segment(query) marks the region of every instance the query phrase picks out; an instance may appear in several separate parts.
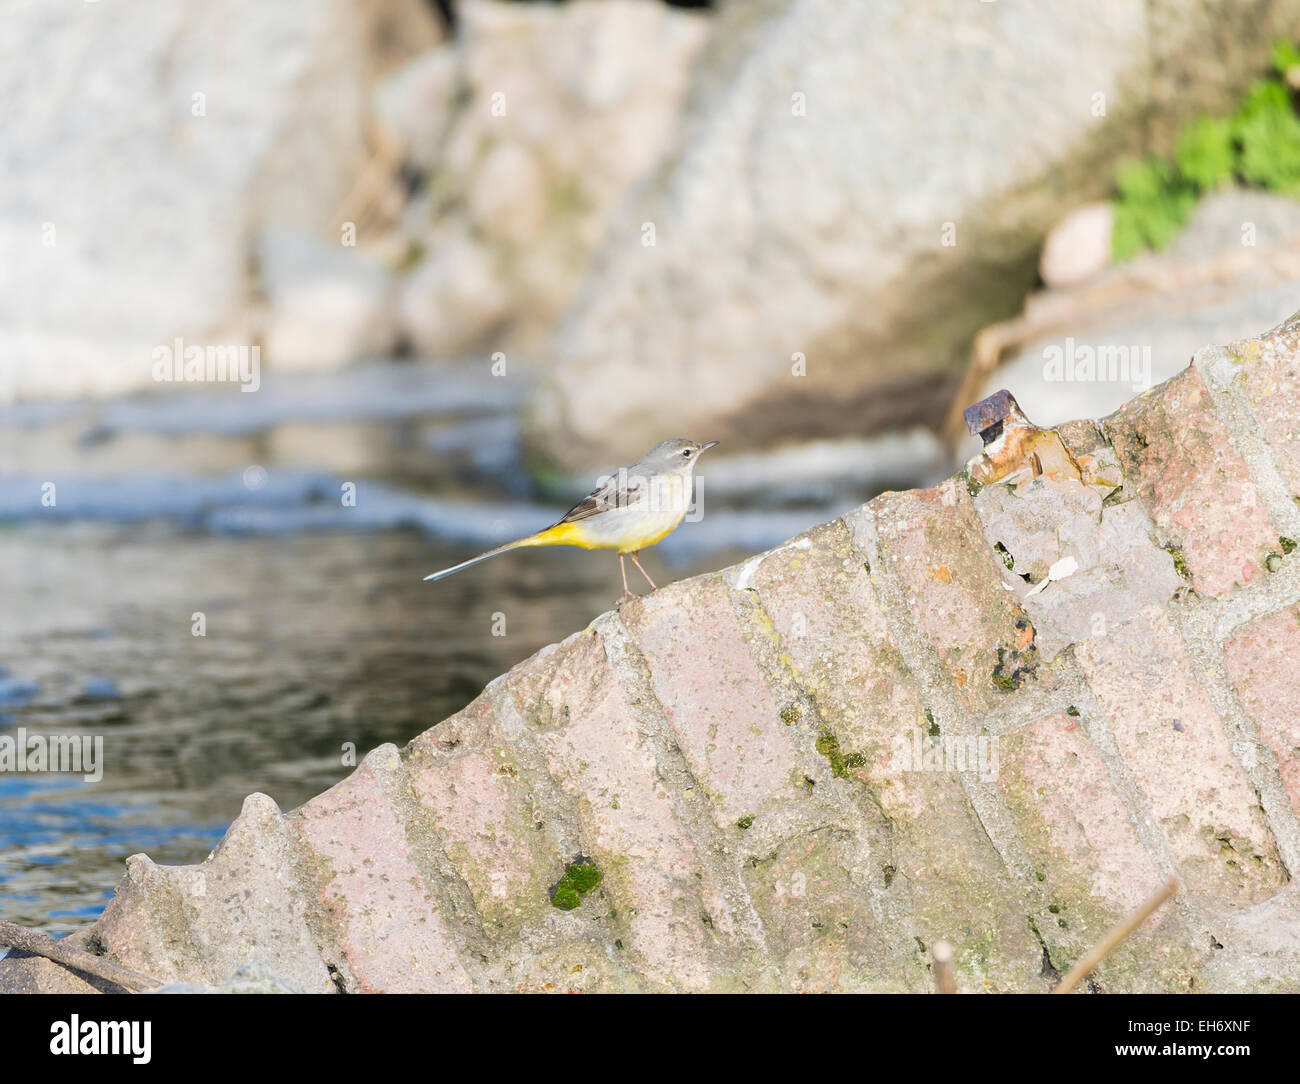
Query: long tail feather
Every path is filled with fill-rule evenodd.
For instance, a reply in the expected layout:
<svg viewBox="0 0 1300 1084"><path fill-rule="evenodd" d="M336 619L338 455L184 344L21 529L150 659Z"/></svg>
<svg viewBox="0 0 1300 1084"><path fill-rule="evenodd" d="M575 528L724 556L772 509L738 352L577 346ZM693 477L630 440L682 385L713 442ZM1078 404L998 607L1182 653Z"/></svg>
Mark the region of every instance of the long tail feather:
<svg viewBox="0 0 1300 1084"><path fill-rule="evenodd" d="M518 547L530 544L531 540L531 538L522 539L497 547L458 564L431 574L423 578L425 582L440 580L469 567L473 566L490 558Z"/></svg>
<svg viewBox="0 0 1300 1084"><path fill-rule="evenodd" d="M454 573L477 564L499 554L521 547L568 544L567 533L563 528L569 525L557 524L536 533L500 546L453 566L424 577L425 582L440 580Z"/></svg>

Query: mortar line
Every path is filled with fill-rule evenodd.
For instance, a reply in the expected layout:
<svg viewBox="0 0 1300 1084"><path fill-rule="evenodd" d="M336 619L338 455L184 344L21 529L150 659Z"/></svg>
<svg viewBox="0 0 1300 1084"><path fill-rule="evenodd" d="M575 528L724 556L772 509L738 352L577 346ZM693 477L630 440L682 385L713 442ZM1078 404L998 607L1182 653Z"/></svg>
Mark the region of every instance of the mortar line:
<svg viewBox="0 0 1300 1084"><path fill-rule="evenodd" d="M530 790L541 791L536 800L537 807L544 810L547 824L556 826L555 840L562 851L559 859L567 865L572 857L591 853L583 839L582 822L577 800L570 797L551 772L541 737L527 724L509 688L506 675L501 675L488 684L485 689L504 737L521 753L520 760L529 762ZM588 923L588 937L594 932L606 957L620 974L633 979L637 972L625 962L625 955L616 947L615 927L602 923ZM526 942L526 926L515 935L514 942L517 946ZM513 954L507 953L504 958L511 959Z"/></svg>
<svg viewBox="0 0 1300 1084"><path fill-rule="evenodd" d="M972 737L978 734L958 700L931 644L917 626L907 599L906 586L896 573L892 555L886 553L878 539L874 509L868 503L852 514L862 522L871 549L864 547L848 517L843 517L852 547L868 559L872 568L871 583L903 662L928 702L922 705L936 715L941 733ZM1034 885L1033 866L1023 842L994 784L983 784L966 772L958 772L958 781L987 837L1007 869L1030 885Z"/></svg>
<svg viewBox="0 0 1300 1084"><path fill-rule="evenodd" d="M537 802L538 808L546 810L545 817L548 824L556 826L555 839L562 852L561 857L565 862L572 856L589 853L584 843L580 816L577 801L570 798L552 774L541 736L527 724L510 690L508 680L509 674L494 678L484 689L504 738L509 741L519 760L525 763L529 781L529 788L544 792Z"/></svg>
<svg viewBox="0 0 1300 1084"><path fill-rule="evenodd" d="M1206 693L1224 725L1232 756L1263 807L1265 821L1277 845L1280 858L1290 878L1294 879L1300 868L1300 823L1286 793L1278 764L1272 750L1260 735L1254 721L1241 705L1222 657L1222 643L1214 642L1215 650L1206 649L1182 615L1174 614L1174 619L1181 638L1196 671L1198 684ZM1243 755L1242 749L1251 749L1252 756Z"/></svg>
<svg viewBox="0 0 1300 1084"><path fill-rule="evenodd" d="M1088 684L1077 663L1071 659L1072 666L1079 670L1081 690L1076 706L1080 712L1080 722L1089 743L1105 767L1112 787L1124 805L1126 814L1159 877L1165 879L1176 877L1182 881L1166 835L1159 825L1152 809L1143 796L1130 767L1120 751L1105 708ZM1179 892L1170 903L1190 925L1203 932L1209 929L1203 912L1186 892Z"/></svg>
<svg viewBox="0 0 1300 1084"><path fill-rule="evenodd" d="M477 991L491 986L482 958L490 955L491 943L475 902L472 890L447 854L447 837L434 815L420 803L400 752L393 743L385 743L368 753L361 763L368 766L386 797L409 847L408 853L429 898L434 901L453 953ZM467 939L475 943L464 944L457 935L466 931L457 920L469 915ZM392 763L383 763L376 755L387 746L392 750ZM422 833L435 843L431 846L420 838Z"/></svg>
<svg viewBox="0 0 1300 1084"><path fill-rule="evenodd" d="M1281 534L1300 540L1300 512L1278 467L1271 446L1264 434L1258 418L1238 384L1244 378L1240 364L1221 346L1203 348L1193 357L1193 363L1209 393L1215 415L1223 422L1233 448L1245 463L1254 491L1260 494L1273 525ZM1220 384L1215 373L1215 362L1220 362L1220 370L1231 370L1232 376L1226 385Z"/></svg>
<svg viewBox="0 0 1300 1084"><path fill-rule="evenodd" d="M914 948L910 910L890 893L883 874L885 865L898 866L894 824L868 785L851 778L844 780L845 786L836 788L833 773L829 787L819 787L812 797L819 819L805 834L826 829L845 829L850 833L855 849L865 856L861 869L850 868L845 872L865 896L876 923L900 953L900 959L910 962ZM813 748L820 732L836 733L820 703L816 692L804 683L792 664L780 655L785 641L752 578L756 565L749 561L737 568L733 577L725 576L734 613L749 620L741 623L746 645L770 690L775 682L792 690L807 712L801 712L800 724L813 723L816 734L804 724L798 728ZM882 836L886 854L874 853L869 829L864 830L862 824L874 827ZM756 612L771 631L772 643L759 642L763 631L751 627ZM786 830L778 841L781 847L799 837ZM802 749L798 752L811 764L811 755ZM847 540L848 527L841 522ZM778 551L772 549L764 558Z"/></svg>
<svg viewBox="0 0 1300 1084"><path fill-rule="evenodd" d="M766 932L738 868L727 862L705 862L710 857L726 856L729 848L716 821L712 803L702 782L694 773L668 720L667 711L655 692L649 663L616 611L608 611L591 624L603 642L610 668L630 709L634 700L638 700L634 713L648 740L655 744L656 773L662 781L665 767L689 782L689 787L665 787L675 816L727 908L734 927L737 947L760 965L768 950Z"/></svg>

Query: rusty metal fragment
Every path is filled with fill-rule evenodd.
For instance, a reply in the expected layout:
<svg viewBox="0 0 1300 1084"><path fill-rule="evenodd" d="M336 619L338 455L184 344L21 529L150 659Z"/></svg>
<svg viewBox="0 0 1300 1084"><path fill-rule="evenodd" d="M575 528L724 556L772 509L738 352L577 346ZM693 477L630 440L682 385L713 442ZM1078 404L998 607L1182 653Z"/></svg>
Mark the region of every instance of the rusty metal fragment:
<svg viewBox="0 0 1300 1084"><path fill-rule="evenodd" d="M967 467L971 480L980 485L1011 481L1017 484L1042 476L1054 479L1083 481L1081 469L1055 430L1039 428L1027 419L1010 391L1001 389L962 412L971 435L980 435L985 447L983 452L969 461Z"/></svg>

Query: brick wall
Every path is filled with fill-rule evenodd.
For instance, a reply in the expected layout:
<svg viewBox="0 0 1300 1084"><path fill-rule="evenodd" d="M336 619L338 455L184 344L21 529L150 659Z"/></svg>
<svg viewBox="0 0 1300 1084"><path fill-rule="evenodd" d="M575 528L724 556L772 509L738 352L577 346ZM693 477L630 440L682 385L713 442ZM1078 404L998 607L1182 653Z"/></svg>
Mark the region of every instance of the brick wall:
<svg viewBox="0 0 1300 1084"><path fill-rule="evenodd" d="M1104 991L1300 989L1300 907L1290 880L1300 856L1300 556L1300 316L1259 339L1202 351L1187 370L1100 422L1073 422L1058 431L1080 470L979 487L962 474L926 491L886 493L855 512L725 571L677 583L610 613L495 680L476 701L407 746L378 748L351 777L286 817L257 795L206 864L169 871L137 856L94 933L121 962L161 977L216 983L251 960L305 989L416 990L930 990L932 941L955 944L959 985L968 990L1042 990L1171 874L1183 891L1100 966L1093 983Z"/></svg>

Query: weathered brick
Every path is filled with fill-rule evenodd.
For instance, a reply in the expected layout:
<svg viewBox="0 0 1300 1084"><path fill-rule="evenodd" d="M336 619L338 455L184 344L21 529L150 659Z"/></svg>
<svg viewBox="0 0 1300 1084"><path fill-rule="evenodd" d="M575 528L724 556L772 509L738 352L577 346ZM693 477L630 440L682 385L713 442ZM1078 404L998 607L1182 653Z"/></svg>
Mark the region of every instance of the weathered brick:
<svg viewBox="0 0 1300 1084"><path fill-rule="evenodd" d="M1000 771L998 784L1038 870L1047 876L1049 884L1058 878L1052 871L1064 867L1069 876L1080 878L1088 896L1095 898L1106 911L1103 928L1089 932L1100 935L1117 917L1137 907L1160 884L1159 874L1142 844L1128 809L1114 788L1105 765L1076 719L1062 710L1002 737L1000 745Z"/></svg>
<svg viewBox="0 0 1300 1084"><path fill-rule="evenodd" d="M710 983L709 940L701 915L714 915L719 926L730 923L724 903L713 894L693 841L677 817L673 796L662 781L652 740L610 666L601 636L590 630L569 639L535 664L537 671L509 683L523 717L534 719L552 777L577 804L586 853L603 873L600 890L617 911L616 925L634 966L658 988L699 989ZM537 706L540 695L550 706L542 713ZM595 903L583 902L582 912Z"/></svg>
<svg viewBox="0 0 1300 1084"><path fill-rule="evenodd" d="M1075 640L1089 636L1100 619L1117 624L1144 606L1166 604L1184 583L1171 556L1151 540L1149 523L1135 500L1105 507L1106 488L1042 476L1015 487L988 486L973 499L989 544L997 548L1008 570L1002 574L1033 622L1038 650L1049 660ZM1072 573L1042 586L1052 568L1067 557L1075 562Z"/></svg>
<svg viewBox="0 0 1300 1084"><path fill-rule="evenodd" d="M1273 838L1241 768L1232 755L1222 721L1198 682L1184 644L1166 615L1151 610L1100 636L1076 645L1076 654L1092 689L1104 706L1118 747L1144 799L1168 840L1171 855L1187 887L1209 905L1228 908L1264 899L1286 881Z"/></svg>
<svg viewBox="0 0 1300 1084"><path fill-rule="evenodd" d="M880 545L905 586L912 616L946 669L964 709L975 714L995 711L1007 693L1029 682L1042 684L1048 676L1035 647L1033 624L1002 582L995 552L986 540L965 488L959 479L951 479L932 489L884 494L868 504L875 520Z"/></svg>
<svg viewBox="0 0 1300 1084"><path fill-rule="evenodd" d="M644 986L624 968L620 968L611 960L602 946L590 940L574 940L550 951L530 952L519 961L519 975L513 987L520 993L584 993L639 992Z"/></svg>
<svg viewBox="0 0 1300 1084"><path fill-rule="evenodd" d="M774 551L747 573L779 637L781 649L802 686L811 693L823 719L839 741L843 753L859 753L875 762L883 758L895 734L907 731L924 717L916 683L907 671L871 585L871 576L853 544L847 527L838 520L812 530L797 543Z"/></svg>
<svg viewBox="0 0 1300 1084"><path fill-rule="evenodd" d="M747 645L730 600L728 586L714 575L671 585L623 609L622 619L648 664L652 687L693 774L709 796L719 826L731 826L741 817L759 813L766 804L795 796L791 767L794 751L780 711Z"/></svg>
<svg viewBox="0 0 1300 1084"><path fill-rule="evenodd" d="M861 870L859 855L847 855L847 843L830 829L791 843L745 875L771 941L788 944L792 962L785 979L793 989L932 989L926 952L912 952L918 938L925 946L942 937L956 947L958 975L970 989L1012 989L1035 980L1041 964L1019 888L1006 884L1007 874L954 774L930 771L907 757L929 726L918 690L892 638L865 565L845 525L837 520L807 533L807 546L795 544L776 550L746 572L780 638L781 651L801 685L811 693L828 728L839 742L836 752L851 784L871 790L870 806L882 811L887 842L875 857L885 897L880 902L902 917L896 923L878 927L878 918L851 902L864 891L845 880L845 868ZM802 927L819 930L815 944L799 950L795 932ZM948 920L955 905L964 917L959 927Z"/></svg>
<svg viewBox="0 0 1300 1084"><path fill-rule="evenodd" d="M1004 864L964 792L956 773L914 767L895 754L888 763L875 769L871 783L891 828L889 892L896 896L907 917L905 934L922 942L927 953L937 938L949 941L956 950L956 971L963 987L973 991L1018 991L1046 989L1040 949L1029 923L1030 901L1026 888Z"/></svg>
<svg viewBox="0 0 1300 1084"><path fill-rule="evenodd" d="M143 855L133 856L110 904L93 928L95 937L118 962L164 981L180 979L218 985L244 964L260 964L291 987L312 993L330 992L333 987L323 952L332 957L336 950L326 932L328 923L322 907L299 905L300 894L310 886L300 840L271 798L257 793L245 799L241 813L212 853L201 865L184 867L158 866Z"/></svg>
<svg viewBox="0 0 1300 1084"><path fill-rule="evenodd" d="M501 734L486 694L447 722L424 733L407 748L406 770L419 804L430 811L445 839L444 850L471 891L488 936L515 932L529 919L546 914L551 905L547 889L563 875L565 862L525 779L521 778L514 749Z"/></svg>
<svg viewBox="0 0 1300 1084"><path fill-rule="evenodd" d="M1105 764L1076 718L1059 711L1001 738L998 787L1050 901L1046 913L1039 911L1039 930L1056 966L1064 971L1102 938L1112 926L1134 910L1159 887L1163 879L1142 843L1131 813L1114 786ZM1155 947L1159 941L1179 942L1176 913L1167 907L1110 954L1092 977L1107 992L1158 989L1184 991L1195 967L1191 952L1162 955ZM1159 974L1151 964L1159 960Z"/></svg>
<svg viewBox="0 0 1300 1084"><path fill-rule="evenodd" d="M471 980L458 957L450 931L413 860L406 832L372 763L375 756L397 757L395 749L380 747L349 777L292 813L288 818L315 854L315 872L320 896L331 914L353 973L364 992L416 992L471 991Z"/></svg>
<svg viewBox="0 0 1300 1084"><path fill-rule="evenodd" d="M859 870L860 854L851 832L825 827L786 842L771 856L748 863L743 872L745 884L766 932L768 953L780 963L776 981L759 989L799 992L898 992L923 990L929 987L915 942L900 937L896 943L889 940L890 932L881 922L861 885L854 882L851 872Z"/></svg>
<svg viewBox="0 0 1300 1084"><path fill-rule="evenodd" d="M1300 321L1292 320L1258 338L1232 344L1228 349L1242 364L1246 395L1293 496L1300 498Z"/></svg>
<svg viewBox="0 0 1300 1084"><path fill-rule="evenodd" d="M1103 494L1123 483L1122 469L1115 453L1098 424L1094 421L1085 419L1066 422L1056 427L1056 432L1079 468L1082 485L1099 487Z"/></svg>
<svg viewBox="0 0 1300 1084"><path fill-rule="evenodd" d="M1293 809L1300 815L1300 684L1293 669L1300 657L1300 607L1293 606L1253 622L1238 632L1225 647L1224 660L1243 708L1254 720L1261 736L1276 757L1286 792Z"/></svg>
<svg viewBox="0 0 1300 1084"><path fill-rule="evenodd" d="M1192 367L1128 404L1104 422L1128 479L1149 512L1165 543L1171 543L1179 549L1196 591L1215 597L1260 575L1267 555L1279 548L1279 537L1251 480L1244 459L1231 447L1226 427L1213 411L1209 395L1198 370Z"/></svg>

